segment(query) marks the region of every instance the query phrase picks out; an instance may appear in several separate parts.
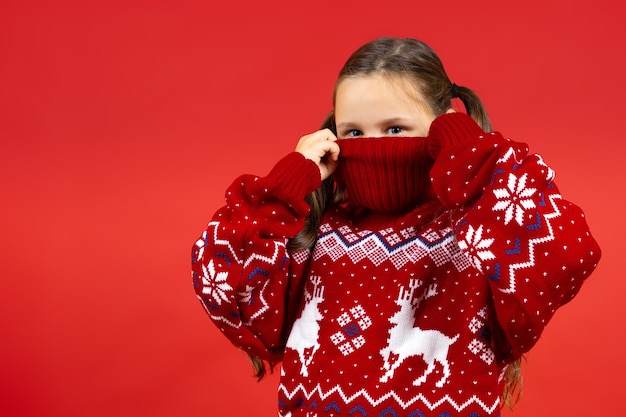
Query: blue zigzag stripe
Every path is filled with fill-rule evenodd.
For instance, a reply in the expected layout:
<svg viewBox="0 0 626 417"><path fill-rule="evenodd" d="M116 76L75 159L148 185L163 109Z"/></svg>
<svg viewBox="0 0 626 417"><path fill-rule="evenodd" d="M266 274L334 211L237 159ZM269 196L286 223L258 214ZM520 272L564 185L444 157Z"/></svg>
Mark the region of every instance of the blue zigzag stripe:
<svg viewBox="0 0 626 417"><path fill-rule="evenodd" d="M328 405L328 406L323 410L327 412L332 409L333 410L339 413L340 412L341 412L339 407L335 401L334 401Z"/></svg>
<svg viewBox="0 0 626 417"><path fill-rule="evenodd" d="M493 185L495 181L495 179L497 175L505 172L505 170L500 168L501 169L496 169L493 173L491 178L490 185Z"/></svg>
<svg viewBox="0 0 626 417"><path fill-rule="evenodd" d="M515 248L506 250L506 254L509 255L519 254L521 251L520 239L517 236L515 239Z"/></svg>
<svg viewBox="0 0 626 417"><path fill-rule="evenodd" d="M540 201L538 203L539 206L542 207L546 206L545 195L545 193L540 193L540 197L541 197Z"/></svg>
<svg viewBox="0 0 626 417"><path fill-rule="evenodd" d="M398 414L390 407L380 413L379 417L383 417L387 415L392 415L390 416L398 417Z"/></svg>
<svg viewBox="0 0 626 417"><path fill-rule="evenodd" d="M494 274L488 275L488 279L491 280L500 280L501 276L501 268L500 263L495 263L494 270Z"/></svg>
<svg viewBox="0 0 626 417"><path fill-rule="evenodd" d="M226 263L229 268L231 266L231 262L227 254L223 252L219 252L221 253L216 253L215 257L219 259L223 259Z"/></svg>
<svg viewBox="0 0 626 417"><path fill-rule="evenodd" d="M289 259L287 256L283 256L283 257L281 261L279 266L279 270L282 270L285 265Z"/></svg>
<svg viewBox="0 0 626 417"><path fill-rule="evenodd" d="M410 239L404 241L394 246L389 245L385 238L377 232L373 232L370 234L362 237L352 242L346 241L341 233L335 230L319 235L318 241L328 236L335 235L340 240L343 245L349 249L360 244L362 240L371 238L373 236L383 245L388 252L394 251L405 246L411 245L415 241L421 242L428 250L436 247L447 240L452 233L451 232L433 242L429 242L420 236L416 236Z"/></svg>
<svg viewBox="0 0 626 417"><path fill-rule="evenodd" d="M260 274L265 276L269 276L269 272L259 267L257 267L249 274L248 279L248 280L252 280L257 274Z"/></svg>
<svg viewBox="0 0 626 417"><path fill-rule="evenodd" d="M360 412L361 415L366 416L367 416L367 413L364 408L360 405L358 405L358 406L349 411L349 415L355 414L356 412Z"/></svg>
<svg viewBox="0 0 626 417"><path fill-rule="evenodd" d="M536 219L536 223L526 226L527 230L536 230L542 227L542 225L541 216L539 212L537 212L535 217Z"/></svg>
<svg viewBox="0 0 626 417"><path fill-rule="evenodd" d="M350 415L356 414L366 417L368 414L365 408L360 404L353 408L347 413ZM399 417L400 415L390 406L378 414L378 417L384 417L388 416L393 417ZM325 407L324 411L328 413L341 412L339 407L336 401L333 401ZM407 417L426 417L419 409L408 414ZM450 417L452 416L449 411L444 411L436 417ZM467 417L481 417L481 415L474 411L467 415ZM307 408L317 410L317 404L315 400ZM278 405L282 408L286 408L286 406L281 400ZM501 415L497 416L501 417Z"/></svg>

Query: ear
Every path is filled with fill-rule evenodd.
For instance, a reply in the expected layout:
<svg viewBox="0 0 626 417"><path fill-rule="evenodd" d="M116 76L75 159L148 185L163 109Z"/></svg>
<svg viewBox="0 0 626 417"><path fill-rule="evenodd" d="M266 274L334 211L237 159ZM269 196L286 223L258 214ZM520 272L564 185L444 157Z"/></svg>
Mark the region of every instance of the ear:
<svg viewBox="0 0 626 417"><path fill-rule="evenodd" d="M452 108L449 108L446 112L446 114L455 113L456 111L455 109L451 107Z"/></svg>

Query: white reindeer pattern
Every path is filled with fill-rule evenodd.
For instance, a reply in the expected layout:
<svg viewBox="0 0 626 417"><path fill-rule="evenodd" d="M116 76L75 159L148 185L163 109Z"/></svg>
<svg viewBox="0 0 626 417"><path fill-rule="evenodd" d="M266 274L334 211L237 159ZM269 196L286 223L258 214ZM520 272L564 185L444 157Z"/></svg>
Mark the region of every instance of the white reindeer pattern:
<svg viewBox="0 0 626 417"><path fill-rule="evenodd" d="M314 286L312 294L307 292L305 295L305 305L300 317L296 320L293 326L287 342L286 347L297 351L299 355L301 366L300 374L304 377L308 377L308 367L312 361L314 355L320 347L318 339L320 327L318 323L323 317L318 308L318 304L323 301L324 287L319 285L321 282L321 277L311 277L311 281Z"/></svg>
<svg viewBox="0 0 626 417"><path fill-rule="evenodd" d="M422 356L427 365L426 369L423 375L413 381L413 386L420 386L434 370L437 362L441 364L443 371L443 376L435 385L441 389L450 375L449 363L447 359L449 347L458 339L459 335L451 338L436 330L424 330L414 326L415 312L423 300L437 294L437 284L431 284L418 298L414 297L415 290L424 283L418 280L410 280L408 291L401 286L396 303L401 309L388 320L393 326L389 329L388 345L380 351L384 361L383 369L387 372L380 378L380 382L386 383L393 376L396 369L408 358L412 356Z"/></svg>

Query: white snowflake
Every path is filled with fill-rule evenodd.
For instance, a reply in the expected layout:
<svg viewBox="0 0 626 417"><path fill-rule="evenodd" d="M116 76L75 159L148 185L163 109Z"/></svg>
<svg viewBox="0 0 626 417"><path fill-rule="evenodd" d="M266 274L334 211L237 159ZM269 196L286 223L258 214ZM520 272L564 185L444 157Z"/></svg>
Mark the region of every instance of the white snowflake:
<svg viewBox="0 0 626 417"><path fill-rule="evenodd" d="M526 185L528 174L524 174L519 178L510 172L508 179L507 188L500 188L493 191L495 196L499 201L493 207L493 211L505 211L504 225L508 224L514 217L519 226L523 225L523 214L525 209L536 208L534 201L529 198L537 192L536 188L527 188Z"/></svg>
<svg viewBox="0 0 626 417"><path fill-rule="evenodd" d="M208 232L204 231L201 238L200 238L196 241L195 245L198 249L197 255L196 256L196 260L202 260L204 254L205 246L205 242L207 237L207 233Z"/></svg>
<svg viewBox="0 0 626 417"><path fill-rule="evenodd" d="M219 306L222 301L228 301L227 292L233 289L226 281L228 274L227 272L216 272L213 259L211 259L207 265L202 267L203 271L202 283L203 285L202 293L210 296Z"/></svg>
<svg viewBox="0 0 626 417"><path fill-rule="evenodd" d="M488 249L494 241L494 238L482 239L483 229L483 225L480 225L476 230L470 225L465 235L465 239L458 242L459 246L463 251L467 251L473 264L479 271L483 272L482 267L482 262L486 260L494 259L495 255Z"/></svg>

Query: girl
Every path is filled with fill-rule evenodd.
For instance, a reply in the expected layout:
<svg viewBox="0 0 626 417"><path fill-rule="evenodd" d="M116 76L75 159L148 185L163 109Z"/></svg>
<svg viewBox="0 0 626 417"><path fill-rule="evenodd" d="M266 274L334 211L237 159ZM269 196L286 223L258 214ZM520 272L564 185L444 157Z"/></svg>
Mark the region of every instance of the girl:
<svg viewBox="0 0 626 417"><path fill-rule="evenodd" d="M553 181L554 173L538 155L529 154L527 146L492 131L481 102L473 92L450 82L437 55L424 43L411 39L380 38L363 46L351 56L339 74L333 96L334 108L321 130L301 138L294 152L280 160L266 177L243 175L226 191L227 204L216 213L193 249L193 282L200 301L215 324L236 345L250 355L260 378L272 364L282 361L278 406L280 416L497 416L518 380L519 358L534 345L557 308L572 299L599 261L600 250L589 232L581 209L563 199ZM467 114L452 110L452 99L457 97L464 103Z"/></svg>

